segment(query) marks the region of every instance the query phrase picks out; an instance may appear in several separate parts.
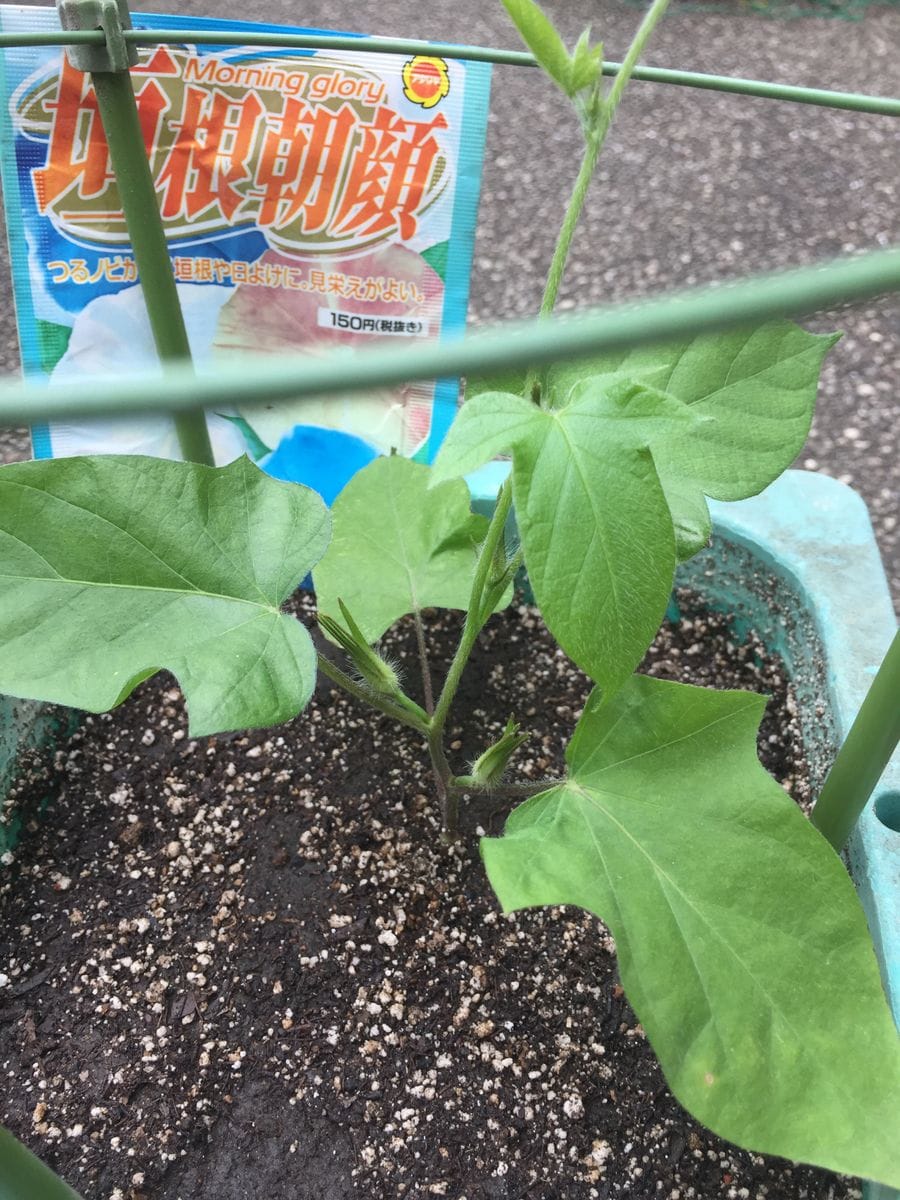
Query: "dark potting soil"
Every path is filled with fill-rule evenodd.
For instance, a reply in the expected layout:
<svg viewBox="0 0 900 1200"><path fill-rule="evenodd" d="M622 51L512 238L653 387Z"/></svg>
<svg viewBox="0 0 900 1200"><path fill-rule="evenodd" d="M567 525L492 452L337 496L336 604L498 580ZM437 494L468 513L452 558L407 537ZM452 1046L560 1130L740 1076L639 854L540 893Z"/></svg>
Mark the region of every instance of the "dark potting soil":
<svg viewBox="0 0 900 1200"><path fill-rule="evenodd" d="M571 908L502 916L486 882L477 849L477 831L499 832L505 814L489 802L466 811L460 844L442 845L429 776L417 739L324 685L306 714L281 729L190 741L180 695L170 678L145 683L115 714L89 718L50 766L36 760L26 789L52 797L48 818L30 832L0 881L0 1119L91 1200L340 1200L344 1197L567 1200L615 1197L841 1200L861 1195L855 1185L822 1172L738 1151L694 1123L673 1099L618 982L613 940L595 918ZM559 773L563 747L587 695L588 683L554 645L533 610L515 607L491 621L464 684L449 741L457 768L476 756L513 712L535 734L517 758L518 777ZM696 616L664 629L643 667L656 676L769 692L774 698L759 741L763 762L799 801L806 801L803 759L783 669L752 644L733 646L723 620ZM405 626L390 638L390 654L415 675L413 632ZM435 631L437 680L456 639L457 614Z"/></svg>

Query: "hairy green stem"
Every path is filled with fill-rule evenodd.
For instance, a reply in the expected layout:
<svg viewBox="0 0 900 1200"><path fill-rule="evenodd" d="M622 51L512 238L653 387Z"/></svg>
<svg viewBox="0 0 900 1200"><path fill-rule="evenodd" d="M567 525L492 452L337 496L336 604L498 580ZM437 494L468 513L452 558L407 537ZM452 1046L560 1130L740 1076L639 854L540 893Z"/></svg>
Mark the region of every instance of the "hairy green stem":
<svg viewBox="0 0 900 1200"><path fill-rule="evenodd" d="M423 732L427 729L429 721L429 714L401 690L389 697L395 705L406 712L417 723L416 727Z"/></svg>
<svg viewBox="0 0 900 1200"><path fill-rule="evenodd" d="M608 96L597 108L597 118L587 123L585 152L562 223L548 274L540 311L541 318L552 313L565 269L573 236L584 206L589 186L602 148L623 93L651 34L667 8L669 0L655 0L641 23ZM462 675L479 633L490 614L484 601L489 571L511 507L511 485L507 479L500 491L484 545L479 556L463 632L432 717L429 745L441 743L446 719ZM453 798L459 792L443 777L440 784L444 790L445 836L456 832L457 810ZM536 372L529 371L526 380L525 395L539 401ZM437 778L440 772L432 750L432 760Z"/></svg>
<svg viewBox="0 0 900 1200"><path fill-rule="evenodd" d="M414 616L418 651L421 673L425 709L430 718L434 710L433 686L423 624L420 611L416 609Z"/></svg>
<svg viewBox="0 0 900 1200"><path fill-rule="evenodd" d="M453 776L450 782L450 788L462 794L469 793L482 793L498 799L508 799L527 798L566 783L564 778L550 778L533 781L504 782L488 787L480 784L471 776Z"/></svg>
<svg viewBox="0 0 900 1200"><path fill-rule="evenodd" d="M549 316L554 309L567 262L572 240L581 215L603 143L603 137L594 132L588 132L583 158L557 239L546 282L540 309L540 316Z"/></svg>
<svg viewBox="0 0 900 1200"><path fill-rule="evenodd" d="M132 80L129 72L93 72L92 81L138 271L140 284L158 354L162 362L191 362L191 353L175 279L137 110ZM173 412L173 419L182 456L185 460L210 466L215 465L204 412ZM165 383L160 383L160 391L165 393Z"/></svg>
<svg viewBox="0 0 900 1200"><path fill-rule="evenodd" d="M485 609L484 598L494 554L503 536L512 501L511 485L508 479L501 488L477 562L463 631L429 724L428 741L431 758L443 810L443 835L445 840L452 840L458 830L458 803L459 793L450 786L452 776L443 747L443 734L447 718L463 672L478 636L490 614Z"/></svg>
<svg viewBox="0 0 900 1200"><path fill-rule="evenodd" d="M548 273L539 315L544 318L553 312L566 266L574 234L585 203L590 183L607 136L623 94L649 38L667 8L669 0L654 0L637 31L609 93L598 110L597 122L585 129L586 143L582 161L559 233ZM525 396L533 394L535 378L529 373Z"/></svg>
<svg viewBox="0 0 900 1200"><path fill-rule="evenodd" d="M432 717L432 728L440 735L444 726L463 671L477 636L490 614L483 611L483 599L494 552L504 532L512 501L511 485L508 479L501 487L487 533L477 561L469 603L462 635Z"/></svg>
<svg viewBox="0 0 900 1200"><path fill-rule="evenodd" d="M443 730L435 730L433 725L426 738L442 814L442 838L447 843L455 840L458 830L458 796L451 786L452 772L443 747Z"/></svg>
<svg viewBox="0 0 900 1200"><path fill-rule="evenodd" d="M898 631L829 772L811 815L812 822L838 851L842 849L900 741L900 631Z"/></svg>
<svg viewBox="0 0 900 1200"><path fill-rule="evenodd" d="M318 669L329 679L351 695L375 708L403 724L427 736L429 732L429 715L418 705L402 692L389 697L380 695L373 690L357 683L343 670L321 653L317 653Z"/></svg>
<svg viewBox="0 0 900 1200"><path fill-rule="evenodd" d="M606 124L603 129L603 137L613 118L624 91L653 32L667 9L669 0L654 0L645 15L631 43L606 99Z"/></svg>

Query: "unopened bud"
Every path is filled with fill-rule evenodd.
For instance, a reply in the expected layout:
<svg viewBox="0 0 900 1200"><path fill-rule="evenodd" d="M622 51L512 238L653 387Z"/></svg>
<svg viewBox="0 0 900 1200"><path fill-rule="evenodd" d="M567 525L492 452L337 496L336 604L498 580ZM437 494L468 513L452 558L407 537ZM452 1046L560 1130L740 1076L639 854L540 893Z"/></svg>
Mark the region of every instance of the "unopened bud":
<svg viewBox="0 0 900 1200"><path fill-rule="evenodd" d="M343 601L338 600L346 624L346 628L330 617L323 614L318 615L318 623L328 637L344 649L352 661L362 679L377 692L384 694L395 694L400 690L398 677L394 669L375 649L370 646Z"/></svg>
<svg viewBox="0 0 900 1200"><path fill-rule="evenodd" d="M512 755L530 736L526 733L520 733L518 724L510 718L500 738L485 750L472 767L471 777L479 786L490 787L500 783Z"/></svg>

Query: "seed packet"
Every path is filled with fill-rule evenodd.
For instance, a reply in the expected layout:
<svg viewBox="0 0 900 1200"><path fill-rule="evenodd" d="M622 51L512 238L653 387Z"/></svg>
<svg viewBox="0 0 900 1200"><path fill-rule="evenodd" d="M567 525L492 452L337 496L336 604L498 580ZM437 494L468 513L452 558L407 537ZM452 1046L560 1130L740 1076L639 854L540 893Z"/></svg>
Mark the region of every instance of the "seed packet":
<svg viewBox="0 0 900 1200"><path fill-rule="evenodd" d="M210 31L208 44L143 46L132 74L141 122L197 370L221 369L241 354L330 353L340 348L385 343L412 345L458 332L464 325L490 85L487 64L356 52L216 45L216 31L283 31L283 27L158 14L132 14L135 28ZM13 48L1 52L3 185L24 372L53 386L88 377L143 374L160 370L95 100L88 77L73 68L59 48ZM443 381L253 408L250 394L244 406L206 414L218 463L247 452L275 475L309 483L330 500L354 471L379 454L397 452L430 462L456 409L457 382ZM33 426L35 457L111 452L180 456L171 418L130 416ZM0 29L7 32L59 29L54 9L0 4Z"/></svg>

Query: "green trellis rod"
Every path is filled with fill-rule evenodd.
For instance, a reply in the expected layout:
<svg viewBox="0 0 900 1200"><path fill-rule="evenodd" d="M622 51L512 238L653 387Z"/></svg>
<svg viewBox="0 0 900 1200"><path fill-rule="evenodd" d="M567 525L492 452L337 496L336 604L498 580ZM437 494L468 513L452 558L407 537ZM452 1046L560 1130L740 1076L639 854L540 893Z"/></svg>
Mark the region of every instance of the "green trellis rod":
<svg viewBox="0 0 900 1200"><path fill-rule="evenodd" d="M587 358L596 353L733 327L769 317L798 315L900 289L900 247L816 266L745 279L729 285L696 288L645 301L592 309L577 317L512 322L453 341L399 349L386 347L313 359L295 354L273 361L272 356L245 356L215 373L195 375L191 369L174 363L167 371L163 391L158 378L95 381L54 388L17 383L0 386L0 426L15 426L32 421L129 412L178 412L218 405L260 403L369 389L414 380L496 372L512 368Z"/></svg>
<svg viewBox="0 0 900 1200"><path fill-rule="evenodd" d="M900 741L900 631L898 631L852 725L839 754L826 779L812 814L812 821L836 848L840 849L846 842L868 798L872 794Z"/></svg>
<svg viewBox="0 0 900 1200"><path fill-rule="evenodd" d="M92 81L102 118L107 141L157 351L163 364L190 362L191 354L188 336L157 203L152 175L145 149L130 77L126 71L94 71ZM202 412L183 410L173 415L178 440L184 459L212 465L214 460L205 418Z"/></svg>
<svg viewBox="0 0 900 1200"><path fill-rule="evenodd" d="M639 309L602 309L573 321L508 325L490 335L415 349L382 349L317 364L296 356L277 363L251 360L223 375L197 379L185 363L189 351L151 176L137 122L137 113L125 59L92 73L99 107L121 193L160 357L173 363L161 403L157 381L131 382L126 391L116 381L49 392L36 388L0 386L0 425L77 414L164 410L174 415L184 456L199 461L212 461L204 420L197 407L232 402L245 404L248 394L262 402L425 379L586 357L597 351L736 325L768 316L791 315L900 287L900 255L897 251L737 284L727 289L703 289L647 303ZM122 6L112 18L117 45L197 41L209 45L240 44L345 48L407 54L422 51L501 62L535 65L530 54L418 41L323 35L255 33L251 31L135 30L121 27ZM740 85L762 90L756 93L821 103L888 104L900 112L900 101L824 92L640 67L643 76L712 87ZM77 27L58 32L0 35L0 45L53 44L83 47L107 45L107 30ZM91 7L83 3L83 15L67 24L93 25ZM621 64L607 63L604 71L614 74Z"/></svg>
<svg viewBox="0 0 900 1200"><path fill-rule="evenodd" d="M536 60L527 52L416 40L334 35L194 30L129 30L122 30L126 43L135 45L192 44L223 46L231 45L282 48L350 50L376 53L410 55L423 54L517 66L536 67ZM873 96L648 66L637 66L632 75L633 79L791 102L884 115L900 116L900 98ZM100 30L0 33L0 49L25 46L102 46L106 35ZM623 64L613 61L603 63L603 75L615 76Z"/></svg>

